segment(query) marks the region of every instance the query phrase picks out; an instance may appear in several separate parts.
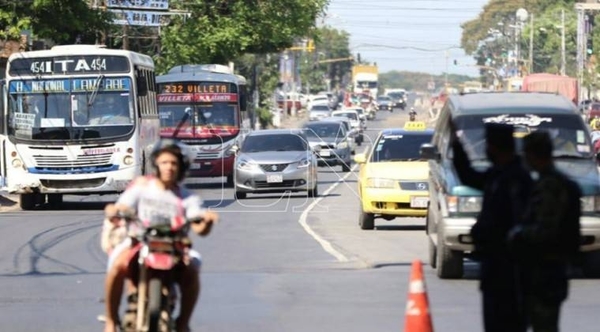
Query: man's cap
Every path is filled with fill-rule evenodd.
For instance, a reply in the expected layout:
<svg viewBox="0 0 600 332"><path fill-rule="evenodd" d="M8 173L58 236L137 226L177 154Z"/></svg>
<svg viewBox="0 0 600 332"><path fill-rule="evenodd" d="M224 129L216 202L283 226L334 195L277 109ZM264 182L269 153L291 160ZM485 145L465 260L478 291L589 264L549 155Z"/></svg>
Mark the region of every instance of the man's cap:
<svg viewBox="0 0 600 332"><path fill-rule="evenodd" d="M514 127L511 125L499 123L485 123L485 134L487 142L491 145L503 150L514 150L515 143L513 136L514 131Z"/></svg>
<svg viewBox="0 0 600 332"><path fill-rule="evenodd" d="M553 143L549 133L545 131L535 131L528 135L523 138L523 146L525 153L529 154L543 158L552 158L553 147Z"/></svg>

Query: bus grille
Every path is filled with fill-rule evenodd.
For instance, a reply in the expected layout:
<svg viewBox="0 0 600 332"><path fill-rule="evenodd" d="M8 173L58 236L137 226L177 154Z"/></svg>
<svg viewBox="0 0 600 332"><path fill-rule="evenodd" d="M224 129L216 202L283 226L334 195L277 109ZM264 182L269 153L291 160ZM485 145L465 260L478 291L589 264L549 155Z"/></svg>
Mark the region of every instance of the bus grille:
<svg viewBox="0 0 600 332"><path fill-rule="evenodd" d="M52 156L46 155L33 155L36 163L36 167L41 168L78 168L95 167L111 165L111 161L112 153L106 153L108 154L90 155L80 155L74 160L69 160L66 156L56 155Z"/></svg>

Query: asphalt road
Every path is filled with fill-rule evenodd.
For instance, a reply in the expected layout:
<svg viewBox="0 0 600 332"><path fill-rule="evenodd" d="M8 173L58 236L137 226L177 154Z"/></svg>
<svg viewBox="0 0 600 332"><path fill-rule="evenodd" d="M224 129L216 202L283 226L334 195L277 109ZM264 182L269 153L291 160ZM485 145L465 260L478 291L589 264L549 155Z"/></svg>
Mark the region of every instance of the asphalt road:
<svg viewBox="0 0 600 332"><path fill-rule="evenodd" d="M415 258L426 262L427 250L423 219L414 218L378 221L375 231L361 231L358 226L358 198L355 193L357 173L343 173L338 168L322 169L319 175L321 198L311 199L301 194L283 195L251 195L244 201L234 201L232 190L213 182L202 181L190 185L201 193L207 204L221 213L222 221L209 237L196 240L194 244L203 254L202 291L201 300L193 318L193 330L198 331L278 331L403 331L410 265ZM62 209L23 212L17 211L0 214L0 233L4 237L0 244L0 331L99 331L102 327L95 317L103 312L102 293L106 257L98 245L103 205L116 197L66 197L67 205ZM469 266L465 280L437 280L432 269L424 266L435 331L482 331L476 266ZM597 331L599 287L597 280L575 280L561 321L562 329L568 331ZM378 119L369 123L369 136L374 137L381 128L400 126L407 117L407 111L379 112ZM418 118L427 119L427 112L421 111Z"/></svg>

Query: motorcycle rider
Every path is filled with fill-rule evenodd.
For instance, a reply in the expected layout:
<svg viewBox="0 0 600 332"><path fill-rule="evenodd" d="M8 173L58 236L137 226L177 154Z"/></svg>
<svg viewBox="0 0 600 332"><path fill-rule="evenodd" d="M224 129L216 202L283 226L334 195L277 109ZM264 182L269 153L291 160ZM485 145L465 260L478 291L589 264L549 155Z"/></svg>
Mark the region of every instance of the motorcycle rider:
<svg viewBox="0 0 600 332"><path fill-rule="evenodd" d="M105 212L106 218L115 222L121 221L117 213L137 213L139 219L143 221L151 218L155 214L165 216L171 220L202 218L204 222L191 224L191 230L204 237L210 233L213 224L218 221L218 215L214 212L203 209L201 198L189 191L181 184L190 165L189 159L186 155L186 147L173 140L166 139L158 142L151 155L151 159L155 172L155 176L141 177L133 181L115 204L106 205ZM111 250L105 283L106 315L105 332L117 332L119 322L119 306L125 280L127 280L128 294L134 294L136 286L129 277L129 264L135 256L131 237L126 237L125 240ZM200 292L200 282L199 278L201 262L199 253L191 249L184 258L182 269L178 271L177 282L180 288L180 314L176 321L176 332L189 331L189 322Z"/></svg>
<svg viewBox="0 0 600 332"><path fill-rule="evenodd" d="M411 107L411 109L409 113L409 120L411 121L415 121L416 119L416 114L417 114L414 108L415 107Z"/></svg>

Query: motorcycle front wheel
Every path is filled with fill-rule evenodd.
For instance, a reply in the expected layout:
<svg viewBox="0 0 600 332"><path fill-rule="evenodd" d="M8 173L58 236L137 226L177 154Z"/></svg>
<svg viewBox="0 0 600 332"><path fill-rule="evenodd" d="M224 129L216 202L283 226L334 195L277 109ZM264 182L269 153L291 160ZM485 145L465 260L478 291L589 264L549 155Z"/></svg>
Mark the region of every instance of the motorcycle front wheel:
<svg viewBox="0 0 600 332"><path fill-rule="evenodd" d="M169 319L165 322L161 322L161 312L163 312L163 303L162 284L161 279L157 278L152 278L149 283L148 296L148 322L149 332L169 332Z"/></svg>

